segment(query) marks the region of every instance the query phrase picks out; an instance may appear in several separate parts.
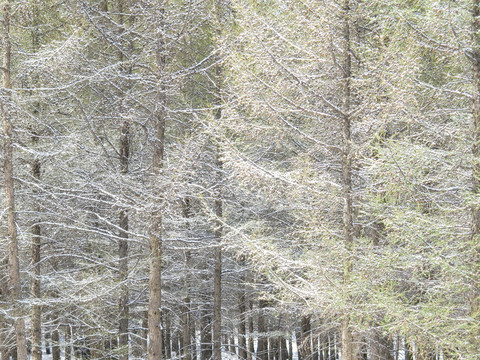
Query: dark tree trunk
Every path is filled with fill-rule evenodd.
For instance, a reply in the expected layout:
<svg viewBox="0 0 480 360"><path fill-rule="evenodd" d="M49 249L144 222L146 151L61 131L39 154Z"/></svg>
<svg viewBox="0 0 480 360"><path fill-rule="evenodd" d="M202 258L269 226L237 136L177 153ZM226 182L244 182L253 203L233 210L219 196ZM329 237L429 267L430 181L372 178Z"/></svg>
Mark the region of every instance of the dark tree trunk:
<svg viewBox="0 0 480 360"><path fill-rule="evenodd" d="M293 360L293 340L291 335L288 342L288 360Z"/></svg>
<svg viewBox="0 0 480 360"><path fill-rule="evenodd" d="M352 75L351 56L350 21L350 0L344 0L342 11L344 25L343 32L343 63L340 68L343 74L342 115L343 119L342 130L343 137L342 160L342 188L344 208L343 211L343 231L345 248L348 253L352 250L354 232L353 217L352 173L351 124L351 79ZM353 341L353 334L350 322L350 316L344 313L344 318L341 322L341 327L340 331L341 335L342 360L356 360L355 347ZM352 264L349 255L344 261L344 281L348 282L352 268Z"/></svg>
<svg viewBox="0 0 480 360"><path fill-rule="evenodd" d="M370 356L370 360L394 360L393 352L393 341L386 337L381 334L378 330L374 329L369 340Z"/></svg>
<svg viewBox="0 0 480 360"><path fill-rule="evenodd" d="M41 230L40 225L37 223L32 226L32 236L31 259L33 271L33 276L31 282L31 292L32 298L39 302L41 299L41 285L40 281L41 271L40 263L41 257ZM40 303L34 303L32 306L31 321L31 344L32 342L31 357L32 360L42 360L42 343L41 320L42 309ZM32 165L32 174L36 180L40 180L41 167L39 159L35 159ZM37 213L41 210L37 205L35 210ZM37 143L38 137L34 136L34 143Z"/></svg>
<svg viewBox="0 0 480 360"><path fill-rule="evenodd" d="M164 338L164 347L165 351L164 352L166 359L171 359L172 355L171 338L171 322L169 314L164 314L164 335L163 340Z"/></svg>
<svg viewBox="0 0 480 360"><path fill-rule="evenodd" d="M229 350L231 354L235 354L236 356L236 350L235 341L233 336L230 336L229 341Z"/></svg>
<svg viewBox="0 0 480 360"><path fill-rule="evenodd" d="M190 266L191 254L189 250L185 250L185 274L184 287L185 295L182 308L182 346L182 356L183 360L192 360L193 348L191 341L191 327L192 329L190 310L191 312L190 287ZM191 200L187 197L182 201L183 211L183 216L187 222L186 228L187 238L190 237L189 233L190 229L189 220L193 215L191 205Z"/></svg>
<svg viewBox="0 0 480 360"><path fill-rule="evenodd" d="M3 125L3 144L4 148L3 157L4 162L3 166L4 180L5 202L7 225L9 276L10 293L11 303L14 309L14 325L18 360L28 360L24 317L19 306L21 302L21 292L20 269L18 255L18 240L17 235L13 167L13 135L12 110L11 59L10 24L10 0L3 1L2 12L3 18L1 30L1 35L3 58L2 64L3 80L3 87L4 97L0 103L0 109Z"/></svg>
<svg viewBox="0 0 480 360"><path fill-rule="evenodd" d="M60 360L60 339L58 327L58 320L55 320L55 328L52 332L52 360Z"/></svg>
<svg viewBox="0 0 480 360"><path fill-rule="evenodd" d="M212 347L212 336L211 317L205 311L202 317L201 326L201 360L210 360L213 354Z"/></svg>
<svg viewBox="0 0 480 360"><path fill-rule="evenodd" d="M279 359L282 360L288 360L289 358L288 346L287 341L285 337L281 337L280 340L280 349Z"/></svg>
<svg viewBox="0 0 480 360"><path fill-rule="evenodd" d="M214 209L216 218L214 235L216 243L215 252L214 287L214 305L213 328L213 360L221 360L221 332L222 316L221 312L222 308L222 248L223 226L223 203L222 196L223 170L223 164L221 160L221 150L218 142L216 145L216 160L215 158L216 177ZM217 58L215 69L215 104L217 108L215 112L215 120L219 123L222 117L222 105L223 71L220 58ZM221 22L223 9L223 5L219 0L215 0L217 20L217 35L221 36L222 30L222 26ZM216 139L219 142L219 138Z"/></svg>
<svg viewBox="0 0 480 360"><path fill-rule="evenodd" d="M240 359L247 359L247 350L246 346L247 346L246 342L247 336L247 328L246 324L247 320L246 307L246 301L245 290L242 288L240 291L238 309L239 307L239 314L238 337L238 355Z"/></svg>
<svg viewBox="0 0 480 360"><path fill-rule="evenodd" d="M65 356L65 360L71 360L72 356L72 349L71 345L72 335L72 331L71 326L67 325L65 328L64 339L65 337L65 346L64 350Z"/></svg>
<svg viewBox="0 0 480 360"><path fill-rule="evenodd" d="M255 352L254 345L254 338L253 336L254 332L253 313L253 301L249 300L248 302L249 306L249 313L250 313L247 319L248 323L248 345L247 360L252 360L254 356Z"/></svg>
<svg viewBox="0 0 480 360"><path fill-rule="evenodd" d="M264 310L267 306L267 301L263 300L259 300L258 319L257 321L258 331L257 358L261 360L268 360L268 349L267 334L267 330L265 322L265 317Z"/></svg>
<svg viewBox="0 0 480 360"><path fill-rule="evenodd" d="M311 316L302 316L301 321L301 326L300 347L298 348L301 358L305 360L311 360L312 355L311 342Z"/></svg>

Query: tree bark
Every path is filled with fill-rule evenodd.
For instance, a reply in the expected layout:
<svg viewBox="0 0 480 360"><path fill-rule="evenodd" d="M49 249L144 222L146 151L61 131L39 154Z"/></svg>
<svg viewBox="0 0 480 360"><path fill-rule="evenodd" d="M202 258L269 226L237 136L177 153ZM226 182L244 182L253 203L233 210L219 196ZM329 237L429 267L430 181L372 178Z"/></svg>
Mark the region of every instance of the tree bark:
<svg viewBox="0 0 480 360"><path fill-rule="evenodd" d="M191 255L189 250L185 250L185 269L186 273L184 282L184 286L185 296L183 301L182 312L182 320L183 324L182 333L182 356L183 360L192 360L192 353L193 351L191 341L191 317L190 312L191 308L190 291L190 261ZM183 215L187 222L186 231L187 229L187 237L189 237L188 233L190 229L188 222L192 216L191 201L188 197L183 200L182 204L183 208Z"/></svg>
<svg viewBox="0 0 480 360"><path fill-rule="evenodd" d="M212 349L212 331L211 316L204 310L202 315L201 324L201 330L200 334L201 338L201 360L210 360L213 354Z"/></svg>
<svg viewBox="0 0 480 360"><path fill-rule="evenodd" d="M280 349L279 360L288 360L288 347L287 340L285 337L281 337L280 340Z"/></svg>
<svg viewBox="0 0 480 360"><path fill-rule="evenodd" d="M246 317L246 302L245 289L242 288L240 291L239 302L239 314L238 337L238 355L240 359L247 359L246 338L247 340L246 321L247 321Z"/></svg>
<svg viewBox="0 0 480 360"><path fill-rule="evenodd" d="M223 206L221 185L223 181L223 166L220 151L219 140L217 137L216 152L216 191L215 195L214 208L216 220L214 233L216 242L215 253L214 286L214 306L213 329L213 360L221 360L221 330L222 318L221 314L222 306L222 245L223 227L222 223L223 213ZM215 115L215 119L217 123L222 119L222 103L223 71L220 58L217 58L215 69L215 102L216 108ZM216 13L217 19L217 36L220 37L222 32L222 19L223 5L220 1L215 0Z"/></svg>
<svg viewBox="0 0 480 360"><path fill-rule="evenodd" d="M305 360L310 360L312 355L311 342L311 316L302 316L301 321L301 333L300 346L298 350L301 354L301 358Z"/></svg>
<svg viewBox="0 0 480 360"><path fill-rule="evenodd" d="M56 319L55 322L55 328L52 332L52 360L60 360L60 339L58 327L58 319Z"/></svg>
<svg viewBox="0 0 480 360"><path fill-rule="evenodd" d="M65 342L65 346L64 350L65 356L65 360L70 360L72 357L72 348L71 344L72 336L72 329L70 325L67 325L65 328L65 334L64 332Z"/></svg>
<svg viewBox="0 0 480 360"><path fill-rule="evenodd" d="M21 294L20 273L18 255L18 242L16 224L16 216L13 171L13 138L12 140L13 127L11 115L12 88L11 83L11 54L10 31L10 1L6 0L3 4L2 11L3 15L2 38L3 61L2 61L4 96L5 101L0 102L0 108L3 124L4 146L4 153L5 203L7 211L7 234L9 250L9 274L11 302L14 307L15 315L14 323L18 360L27 360L27 352L25 326L22 310L19 305L21 300Z"/></svg>
<svg viewBox="0 0 480 360"><path fill-rule="evenodd" d="M223 235L222 219L223 208L220 189L219 191L218 189L215 201L215 214L216 218L215 241L216 239L215 256L214 283L214 308L213 331L213 360L221 360L221 330L222 316L221 314L222 304L222 233ZM217 178L217 182L221 181L221 172L222 166L218 146L217 149L217 172L220 174ZM218 182L217 184L218 188L220 185Z"/></svg>
<svg viewBox="0 0 480 360"><path fill-rule="evenodd" d="M369 342L370 356L370 360L394 360L393 342L384 336L377 330L373 328Z"/></svg>
<svg viewBox="0 0 480 360"><path fill-rule="evenodd" d="M149 233L150 255L149 284L148 325L148 333L149 337L148 346L148 360L162 360L162 354L161 307L162 300L161 291L162 280L161 276L162 264L162 210L158 208L152 212L152 221ZM162 6L159 10L159 28L157 37L156 56L156 60L158 71L159 90L157 94L156 109L154 117L155 127L155 136L153 150L153 173L155 179L159 178L162 172L165 146L166 106L165 65L166 65L165 42L163 31L165 30L165 11Z"/></svg>
<svg viewBox="0 0 480 360"><path fill-rule="evenodd" d="M31 266L33 270L33 274L30 285L31 295L34 300L32 307L31 318L31 360L42 360L42 341L41 322L42 308L40 304L41 298L41 268L40 264L41 256L41 228L39 223L40 219L37 220L32 227L31 258ZM33 29L31 33L32 39L32 48L35 53L39 46L39 38L35 27L37 24L38 10L35 6L32 12L34 12L32 24ZM41 175L41 164L39 159L35 158L32 163L32 176L39 182ZM35 130L33 130L32 138L32 142L34 146L38 143L39 137ZM41 208L37 203L32 209L39 215ZM35 116L39 116L39 105L37 103L33 112Z"/></svg>
<svg viewBox="0 0 480 360"><path fill-rule="evenodd" d="M41 228L37 221L32 227L31 263L33 270L33 276L31 282L31 295L35 302L32 306L31 321L31 344L32 342L31 357L32 360L42 360L42 343L41 320L42 309L39 303L41 299L41 285L40 281L41 271L40 263L41 255ZM40 160L34 159L32 166L32 174L34 178L38 180L40 177L41 169ZM38 138L34 135L34 143ZM40 210L38 206L36 206L36 212Z"/></svg>
<svg viewBox="0 0 480 360"><path fill-rule="evenodd" d="M171 330L171 322L170 317L168 313L165 313L163 317L164 317L164 346L165 350L164 354L167 359L171 359L172 355L172 351Z"/></svg>
<svg viewBox="0 0 480 360"><path fill-rule="evenodd" d="M352 74L351 57L350 20L350 0L344 0L342 12L343 20L343 63L341 67L343 75L343 82L342 109L343 117L342 132L343 136L342 159L342 188L344 208L343 209L343 232L345 248L347 254L344 260L344 282L347 283L352 269L352 264L350 254L352 249L354 232L353 219L352 171L351 126L351 78ZM350 324L350 318L348 314L344 314L344 318L341 323L341 342L342 360L355 360L352 330Z"/></svg>
<svg viewBox="0 0 480 360"><path fill-rule="evenodd" d="M128 336L129 320L129 308L128 304L129 298L129 290L127 282L128 278L128 239L129 221L127 209L120 210L119 221L120 232L118 236L122 239L119 242L118 254L119 260L118 268L119 276L119 281L121 285L121 292L119 302L119 311L120 309L118 345L120 351L119 358L121 360L128 360L129 346ZM122 175L127 175L128 171L129 150L130 146L129 141L129 130L130 126L127 120L122 124L120 140L120 156L121 168L120 170Z"/></svg>
<svg viewBox="0 0 480 360"><path fill-rule="evenodd" d="M253 333L254 335L253 313L253 302L251 299L248 301L249 305L249 314L247 319L248 323L248 345L247 360L252 360L254 356L255 352L254 345L254 338Z"/></svg>
<svg viewBox="0 0 480 360"><path fill-rule="evenodd" d="M474 130L474 139L472 148L473 158L473 193L477 195L480 193L480 34L480 0L473 0L473 6L472 13L473 19L472 23L473 51L472 59L473 75L473 86L474 86L472 111ZM474 250L474 256L475 268L480 262L480 244L479 240L480 230L480 207L475 204L472 208L472 238L476 246ZM475 315L478 321L480 310L480 279L476 278L474 284L470 302L471 313ZM472 337L472 342L475 349L479 348L479 342L477 334Z"/></svg>
<svg viewBox="0 0 480 360"><path fill-rule="evenodd" d="M258 359L264 360L268 360L268 350L267 335L267 331L265 321L264 310L267 306L267 301L263 300L259 300L258 318L257 322L258 330L257 356Z"/></svg>

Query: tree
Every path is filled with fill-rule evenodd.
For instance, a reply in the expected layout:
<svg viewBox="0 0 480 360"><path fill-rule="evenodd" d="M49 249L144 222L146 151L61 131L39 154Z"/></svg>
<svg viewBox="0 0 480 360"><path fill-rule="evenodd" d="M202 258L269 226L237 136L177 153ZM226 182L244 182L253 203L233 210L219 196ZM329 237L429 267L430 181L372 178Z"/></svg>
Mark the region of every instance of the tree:
<svg viewBox="0 0 480 360"><path fill-rule="evenodd" d="M2 24L2 46L3 54L2 61L3 83L3 98L0 107L0 111L2 115L4 142L4 165L3 169L5 182L5 204L7 211L9 250L8 260L9 268L9 289L11 304L15 307L14 320L17 354L18 360L27 360L27 355L26 338L24 316L19 303L22 297L21 292L21 284L19 263L15 200L15 189L13 173L13 106L11 78L11 56L10 21L11 13L10 6L10 2L6 1L3 5L2 10L3 19Z"/></svg>

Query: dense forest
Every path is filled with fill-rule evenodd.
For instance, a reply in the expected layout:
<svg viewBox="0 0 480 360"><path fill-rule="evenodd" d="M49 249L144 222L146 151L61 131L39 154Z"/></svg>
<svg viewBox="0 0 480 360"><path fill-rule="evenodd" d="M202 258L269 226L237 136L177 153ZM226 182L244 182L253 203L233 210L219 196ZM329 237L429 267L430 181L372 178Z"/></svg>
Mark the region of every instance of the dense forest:
<svg viewBox="0 0 480 360"><path fill-rule="evenodd" d="M1 67L0 110L2 126L0 221L0 359L217 360L419 360L480 359L480 0L1 0L0 5Z"/></svg>

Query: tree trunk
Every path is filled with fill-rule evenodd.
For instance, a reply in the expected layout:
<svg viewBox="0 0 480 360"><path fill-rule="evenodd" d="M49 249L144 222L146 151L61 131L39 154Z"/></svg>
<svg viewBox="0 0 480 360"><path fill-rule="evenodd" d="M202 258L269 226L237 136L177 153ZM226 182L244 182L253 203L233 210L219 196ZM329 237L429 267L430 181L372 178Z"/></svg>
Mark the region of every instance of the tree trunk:
<svg viewBox="0 0 480 360"><path fill-rule="evenodd" d="M64 350L65 356L65 360L71 360L72 356L72 349L71 345L72 335L72 329L70 325L67 325L65 328L65 334L64 332L65 342L64 341L65 346Z"/></svg>
<svg viewBox="0 0 480 360"><path fill-rule="evenodd" d="M220 147L218 142L216 145L216 186L214 206L215 216L216 217L214 234L216 243L215 252L214 287L214 305L213 328L213 360L221 360L221 327L222 319L221 315L222 303L222 245L223 227L222 223L223 213L223 206L221 185L223 181L223 165L221 160ZM215 106L216 104L215 118L216 122L220 122L222 115L222 103L223 71L220 58L217 58L215 69ZM215 0L215 5L217 25L216 33L219 38L222 32L222 26L221 22L223 9L223 5L220 1Z"/></svg>
<svg viewBox="0 0 480 360"><path fill-rule="evenodd" d="M247 321L246 317L246 300L245 291L243 288L240 290L239 303L239 314L238 337L238 355L240 359L247 359L246 338L247 340L246 321Z"/></svg>
<svg viewBox="0 0 480 360"><path fill-rule="evenodd" d="M280 340L280 349L279 360L288 360L288 347L287 340L285 337L281 337Z"/></svg>
<svg viewBox="0 0 480 360"><path fill-rule="evenodd" d="M342 106L343 118L342 132L343 136L342 161L342 188L344 208L343 211L343 231L345 247L347 253L347 257L344 261L344 280L347 284L352 269L352 265L350 257L350 253L352 249L354 232L353 219L352 172L351 127L351 119L350 115L351 107L351 50L350 27L350 0L344 0L342 9L344 25L343 32L343 48L344 60L341 69L343 73L343 102ZM350 324L350 318L348 314L344 314L344 318L341 323L341 342L342 360L355 360L352 330Z"/></svg>
<svg viewBox="0 0 480 360"><path fill-rule="evenodd" d="M217 219L216 223L215 236L216 243L215 252L214 286L214 307L213 330L213 360L221 360L221 324L222 320L221 316L222 302L222 243L221 245L223 231L222 226L222 215L223 209L220 189L217 193L215 201L215 215ZM222 165L219 156L219 150L217 147L217 170L220 176L217 176L217 181L220 181ZM221 184L217 184L218 188Z"/></svg>
<svg viewBox="0 0 480 360"><path fill-rule="evenodd" d="M293 343L292 334L290 334L290 337L288 343L288 360L293 360Z"/></svg>
<svg viewBox="0 0 480 360"><path fill-rule="evenodd" d="M184 304L182 308L182 320L183 324L182 331L182 347L181 351L183 360L191 360L192 358L191 337L190 330L191 326L190 319L190 298L186 297L184 300Z"/></svg>
<svg viewBox="0 0 480 360"><path fill-rule="evenodd" d="M229 341L229 347L230 347L229 349L230 353L236 355L236 348L234 336L232 336L234 335L230 336Z"/></svg>
<svg viewBox="0 0 480 360"><path fill-rule="evenodd" d="M303 352L301 351L302 347L302 338L301 327L300 330L296 331L295 334L296 344L297 350L297 354L298 360L303 360Z"/></svg>
<svg viewBox="0 0 480 360"><path fill-rule="evenodd" d="M192 360L192 353L193 351L191 341L191 317L190 312L191 308L190 291L190 277L189 273L190 269L190 261L191 255L189 250L185 250L185 269L186 273L184 283L184 290L185 294L184 301L182 309L182 320L183 324L182 333L182 356L183 360ZM188 223L189 220L192 216L191 201L188 197L183 200L182 204L183 208L183 215L187 223L186 227L187 233L187 238L189 237L189 233L190 227Z"/></svg>
<svg viewBox="0 0 480 360"><path fill-rule="evenodd" d="M472 113L473 113L474 137L472 148L473 158L473 194L480 194L480 34L480 0L473 0L473 19L472 23L473 49L472 61L473 69L473 87L474 85ZM472 237L473 241L476 245L474 254L475 257L473 266L477 267L480 262L480 244L479 240L480 230L480 206L474 205L472 209ZM475 315L478 322L480 311L480 279L476 277L470 302L471 313ZM475 333L471 338L474 349L478 349L480 345L478 338Z"/></svg>
<svg viewBox="0 0 480 360"><path fill-rule="evenodd" d="M149 336L148 347L148 360L162 360L162 354L161 307L161 287L162 281L161 277L162 263L162 210L158 208L152 211L152 222L149 232L150 254L149 285L148 324L148 332ZM165 40L163 37L162 31L158 31L157 45L156 50L156 61L159 73L159 90L157 94L157 109L154 116L155 128L155 138L153 142L153 166L154 180L160 177L163 166L165 144L166 104L165 67L166 63L165 46ZM165 26L164 22L165 12L163 7L159 9L159 28L164 30Z"/></svg>
<svg viewBox="0 0 480 360"><path fill-rule="evenodd" d="M273 360L274 356L274 353L275 339L271 337L268 337L267 340L267 349L268 347L267 355L268 353L267 358L269 360Z"/></svg>
<svg viewBox="0 0 480 360"><path fill-rule="evenodd" d="M200 332L201 340L201 360L210 360L213 354L212 349L212 336L211 319L209 315L204 311L201 321L201 334Z"/></svg>
<svg viewBox="0 0 480 360"><path fill-rule="evenodd" d="M257 354L257 358L264 360L268 360L268 352L267 333L264 314L264 310L267 306L267 301L263 300L259 300L258 318L257 322L258 326L258 335Z"/></svg>
<svg viewBox="0 0 480 360"><path fill-rule="evenodd" d="M119 216L119 226L118 259L118 275L120 286L119 309L118 338L118 346L119 360L128 360L129 350L129 337L128 333L129 327L129 290L127 282L128 278L128 245L129 217L127 209L121 209ZM120 132L119 144L120 166L120 173L122 177L127 177L129 169L130 147L130 124L129 120L123 120ZM125 22L124 17L124 0L117 0L117 9L120 38L124 32L124 26ZM125 56L122 48L118 53L118 60L121 65L125 62ZM121 70L124 75L132 74L131 67L126 67L122 65ZM108 13L108 1L103 1L101 5L103 12ZM128 111L122 105L120 108L120 116Z"/></svg>
<svg viewBox="0 0 480 360"><path fill-rule="evenodd" d="M382 335L378 330L374 329L369 340L370 360L394 360L393 341Z"/></svg>
<svg viewBox="0 0 480 360"><path fill-rule="evenodd" d="M7 223L7 234L9 250L9 268L10 292L12 304L14 307L14 323L18 360L27 360L27 352L25 328L25 324L21 308L18 306L21 302L21 292L20 273L18 255L18 241L17 234L13 171L13 141L12 137L13 129L11 114L12 91L10 66L11 62L10 23L10 1L4 1L2 10L3 14L2 39L3 61L2 60L3 80L3 89L5 100L0 103L0 108L3 124L4 146L4 176L5 200Z"/></svg>
<svg viewBox="0 0 480 360"><path fill-rule="evenodd" d="M40 225L37 223L33 225L32 230L31 265L33 269L33 276L31 282L31 295L35 302L32 306L31 321L31 344L32 342L31 357L32 360L42 360L42 344L41 321L41 316L42 312L40 303L41 297L41 286L40 282L41 270L40 264L41 254L41 230ZM32 165L32 174L34 178L38 180L40 178L41 168L40 161L36 158ZM37 205L35 211L39 212L41 210ZM34 135L34 142L36 142L38 138Z"/></svg>
<svg viewBox="0 0 480 360"><path fill-rule="evenodd" d="M120 231L119 236L120 238L118 252L119 262L118 267L119 277L119 281L121 285L121 292L119 302L119 310L120 314L119 319L118 337L119 357L120 360L128 360L129 346L128 336L129 320L129 308L128 304L129 298L129 288L127 283L128 277L128 238L129 222L128 213L126 209L120 211L119 222ZM121 128L120 147L121 174L125 176L128 172L129 146L129 124L126 120Z"/></svg>
<svg viewBox="0 0 480 360"><path fill-rule="evenodd" d="M46 354L49 355L51 354L51 331L47 330L46 332L45 330L44 338Z"/></svg>
<svg viewBox="0 0 480 360"><path fill-rule="evenodd" d="M170 317L168 313L164 313L164 326L165 330L164 343L165 352L164 352L167 359L171 359L172 357L172 351L171 330L171 322Z"/></svg>
<svg viewBox="0 0 480 360"><path fill-rule="evenodd" d="M301 335L300 346L298 350L301 354L301 358L305 360L311 360L312 353L311 344L311 316L303 316L301 319Z"/></svg>
<svg viewBox="0 0 480 360"><path fill-rule="evenodd" d="M144 311L146 312L143 312L142 323L141 338L140 343L143 354L147 354L148 352L148 340L147 342L148 336L148 311Z"/></svg>
<svg viewBox="0 0 480 360"><path fill-rule="evenodd" d="M352 331L349 326L349 320L344 318L341 322L341 360L355 360L354 353L353 338Z"/></svg>
<svg viewBox="0 0 480 360"><path fill-rule="evenodd" d="M56 319L54 324L55 328L52 332L52 360L60 360L60 339L58 327L58 319Z"/></svg>
<svg viewBox="0 0 480 360"><path fill-rule="evenodd" d="M248 301L249 305L249 310L250 314L248 316L248 345L247 360L252 360L254 356L255 352L254 345L254 335L253 312L253 301L250 300Z"/></svg>

